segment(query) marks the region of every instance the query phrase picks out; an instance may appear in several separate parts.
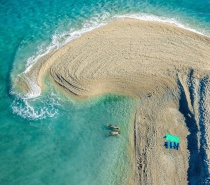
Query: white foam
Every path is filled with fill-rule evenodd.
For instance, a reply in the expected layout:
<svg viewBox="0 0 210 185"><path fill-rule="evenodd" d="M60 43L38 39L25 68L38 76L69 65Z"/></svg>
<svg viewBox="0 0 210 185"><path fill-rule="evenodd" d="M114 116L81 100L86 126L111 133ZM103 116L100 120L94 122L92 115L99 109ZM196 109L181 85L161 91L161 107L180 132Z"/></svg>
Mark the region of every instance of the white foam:
<svg viewBox="0 0 210 185"><path fill-rule="evenodd" d="M161 17L149 14L136 14L116 15L112 17L111 17L109 13L105 13L101 15L97 15L93 17L89 20L84 23L82 29L79 30L71 29L67 32L60 34L57 33L52 36L52 40L50 44L47 47L43 45L39 46L37 53L33 56L29 58L28 59L26 63L26 68L22 75L23 75L29 71L30 71L31 67L42 57L46 55L51 51L56 50L73 40L88 32L105 25L109 22L114 19L131 18L148 21L155 21L160 22L171 23L176 25L180 27L202 35L204 35L204 33L191 28L177 21L176 19L172 18ZM33 79L26 79L26 81L30 87L30 91L25 95L24 94L24 98L35 98L41 95L41 89L36 82L35 77L33 81Z"/></svg>
<svg viewBox="0 0 210 185"><path fill-rule="evenodd" d="M35 62L39 60L39 59L47 54L51 51L55 49L59 49L60 48L69 42L77 38L78 38L85 33L86 33L102 26L106 24L106 22L102 22L110 15L107 13L105 13L100 16L101 15L98 15L83 23L82 29L79 30L71 29L67 32L66 32L59 34L55 33L52 37L52 41L49 46L44 49L42 45L40 47L39 45L38 51L34 56L30 57L27 61L26 70L23 72L25 73L29 71Z"/></svg>
<svg viewBox="0 0 210 185"><path fill-rule="evenodd" d="M51 94L51 95L45 98L44 97L44 101L40 100L39 105L33 106L33 102L28 99L23 99L19 97L16 96L15 100L13 101L11 105L13 112L14 113L26 119L33 120L38 120L47 118L52 117L54 117L58 112L57 106L60 106L58 102L58 100L55 96Z"/></svg>
<svg viewBox="0 0 210 185"><path fill-rule="evenodd" d="M116 18L132 18L145 21L148 21L161 22L174 24L181 28L197 33L202 35L206 35L202 32L198 31L183 24L179 22L174 18L170 18L155 16L155 15L140 13L142 14L135 14L129 15L131 14L121 15L117 15L113 17Z"/></svg>

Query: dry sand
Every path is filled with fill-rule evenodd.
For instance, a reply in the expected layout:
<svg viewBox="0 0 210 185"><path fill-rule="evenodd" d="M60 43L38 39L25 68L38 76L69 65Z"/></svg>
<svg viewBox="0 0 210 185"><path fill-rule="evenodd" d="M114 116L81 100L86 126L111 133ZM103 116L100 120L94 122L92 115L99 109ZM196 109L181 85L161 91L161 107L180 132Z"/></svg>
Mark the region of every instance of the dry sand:
<svg viewBox="0 0 210 185"><path fill-rule="evenodd" d="M175 25L165 23L141 21L132 19L123 19L114 21L102 27L85 34L80 38L73 41L35 64L26 76L28 78L35 78L38 84L43 88L43 79L46 74L50 74L56 84L76 98L86 98L103 93L113 92L133 96L138 101L138 105L135 116L134 140L135 148L135 157L134 161L135 167L135 184L157 185L172 184L184 185L190 182L190 184L200 184L207 180L208 176L208 160L210 156L208 147L209 137L209 95L210 43L210 39L206 37L178 27ZM181 137L180 148L178 151L171 149L165 149L164 144L164 136L166 132ZM30 88L25 86L25 89Z"/></svg>

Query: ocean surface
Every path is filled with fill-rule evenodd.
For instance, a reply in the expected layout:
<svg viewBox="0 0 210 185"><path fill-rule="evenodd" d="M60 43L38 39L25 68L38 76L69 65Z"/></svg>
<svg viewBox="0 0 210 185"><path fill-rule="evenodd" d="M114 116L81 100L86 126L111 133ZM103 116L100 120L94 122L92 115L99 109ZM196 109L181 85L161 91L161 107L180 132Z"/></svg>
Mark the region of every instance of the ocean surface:
<svg viewBox="0 0 210 185"><path fill-rule="evenodd" d="M72 99L60 92L46 79L46 89L43 93L34 81L30 81L31 87L30 93L24 94L18 91L15 83L18 76L23 75L38 59L52 50L55 50L86 32L103 25L114 19L124 17L133 17L143 20L169 22L204 35L210 36L210 0L101 0L29 0L0 0L0 7L0 119L0 185L7 185L79 185L119 185L128 183L129 178L133 176L132 155L128 152L132 151L132 135L133 129L132 120L135 103L131 98L112 94L100 96L80 102ZM107 127L108 123L120 125L122 132L120 137L107 137L109 131Z"/></svg>

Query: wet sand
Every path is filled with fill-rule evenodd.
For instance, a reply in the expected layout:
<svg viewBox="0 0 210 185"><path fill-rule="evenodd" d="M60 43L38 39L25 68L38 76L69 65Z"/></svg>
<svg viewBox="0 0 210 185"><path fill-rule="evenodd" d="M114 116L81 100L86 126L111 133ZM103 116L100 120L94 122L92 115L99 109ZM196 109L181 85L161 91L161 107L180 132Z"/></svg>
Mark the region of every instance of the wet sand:
<svg viewBox="0 0 210 185"><path fill-rule="evenodd" d="M209 139L209 129L208 118L210 117L209 108L209 96L210 42L209 38L187 30L180 28L175 25L165 23L141 21L133 19L125 19L123 20L116 20L104 26L85 34L80 38L73 41L58 50L53 52L35 64L27 74L25 74L26 78L35 80L43 90L44 86L43 81L45 74L50 74L56 86L57 86L75 98L82 99L105 93L115 93L122 94L134 97L138 103L134 121L134 142L135 148L134 153L135 175L134 184L155 184L159 185L170 184L187 184L188 181L197 184L204 182L207 178L209 164L204 160L208 160L210 155L208 147ZM164 146L164 136L168 133L181 137L180 150L166 149ZM26 91L31 88L24 85ZM24 82L20 80L21 84Z"/></svg>

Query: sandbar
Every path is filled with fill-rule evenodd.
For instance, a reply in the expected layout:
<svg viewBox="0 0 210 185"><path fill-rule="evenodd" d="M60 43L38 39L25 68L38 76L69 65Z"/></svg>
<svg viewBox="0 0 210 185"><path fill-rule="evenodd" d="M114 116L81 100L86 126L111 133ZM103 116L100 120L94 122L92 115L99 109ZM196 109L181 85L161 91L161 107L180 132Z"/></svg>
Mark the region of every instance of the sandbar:
<svg viewBox="0 0 210 185"><path fill-rule="evenodd" d="M133 97L138 103L134 119L134 157L134 184L152 184L156 185L173 184L201 183L208 172L209 165L204 161L208 161L210 155L208 147L209 139L209 128L208 119L210 116L208 104L209 100L209 90L210 48L210 38L184 29L172 24L167 23L143 21L125 18L125 19L115 20L102 27L96 29L67 44L58 50L54 51L44 58L36 63L25 76L29 79L33 77L39 86L44 88L44 84L43 79L46 74L50 75L56 86L62 89L71 96L79 99L83 99L106 93L114 93L127 95ZM167 149L164 146L164 136L168 133L179 136L181 140L179 150Z"/></svg>

